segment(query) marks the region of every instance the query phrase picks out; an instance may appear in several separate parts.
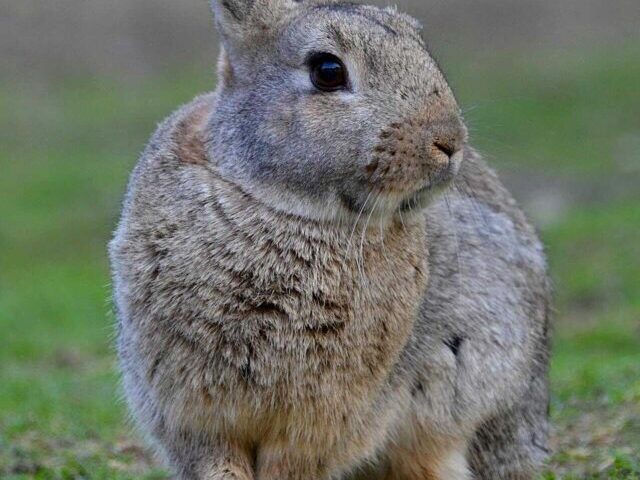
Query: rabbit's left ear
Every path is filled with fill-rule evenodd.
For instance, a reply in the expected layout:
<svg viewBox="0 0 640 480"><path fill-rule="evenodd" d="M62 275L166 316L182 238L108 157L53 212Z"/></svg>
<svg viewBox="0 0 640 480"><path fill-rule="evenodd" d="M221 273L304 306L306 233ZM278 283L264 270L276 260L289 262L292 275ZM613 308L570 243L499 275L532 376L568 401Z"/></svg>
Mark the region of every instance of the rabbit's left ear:
<svg viewBox="0 0 640 480"><path fill-rule="evenodd" d="M305 1L297 0L213 0L211 2L217 26L226 44L243 43L247 41L254 41L261 31L269 29L277 25L280 20L299 7Z"/></svg>

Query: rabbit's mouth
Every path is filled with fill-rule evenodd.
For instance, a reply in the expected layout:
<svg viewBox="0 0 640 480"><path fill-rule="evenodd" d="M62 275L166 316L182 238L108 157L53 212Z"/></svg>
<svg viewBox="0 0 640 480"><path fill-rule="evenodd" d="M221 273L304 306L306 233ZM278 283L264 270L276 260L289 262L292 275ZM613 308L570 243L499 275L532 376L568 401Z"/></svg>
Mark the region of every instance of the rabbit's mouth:
<svg viewBox="0 0 640 480"><path fill-rule="evenodd" d="M411 163L419 165L405 171L401 168L392 168L392 174L387 173L387 169L381 172L378 170L370 179L377 193L387 197L397 199L398 211L405 212L420 210L426 206L453 182L460 168L464 155L462 147L451 152L436 146L427 159L419 159L411 158L407 162L411 168Z"/></svg>
<svg viewBox="0 0 640 480"><path fill-rule="evenodd" d="M367 188L364 193L354 196L344 192L340 196L343 206L352 213L358 215L368 214L385 216L392 215L398 212L403 213L420 212L442 193L447 190L454 181L462 163L464 154L462 150L454 153L443 167L427 173L422 181L419 177L405 178L400 181L384 182L378 183L373 181L373 189Z"/></svg>
<svg viewBox="0 0 640 480"><path fill-rule="evenodd" d="M438 173L428 180L427 184L418 189L403 200L400 205L399 210L404 213L416 210L420 210L425 207L435 198L448 188L452 184L459 169L461 158L452 158L446 168Z"/></svg>
<svg viewBox="0 0 640 480"><path fill-rule="evenodd" d="M453 182L453 175L445 180L441 181L436 184L430 184L425 186L413 194L402 202L398 210L403 213L406 212L418 211L425 207L436 197L445 190Z"/></svg>

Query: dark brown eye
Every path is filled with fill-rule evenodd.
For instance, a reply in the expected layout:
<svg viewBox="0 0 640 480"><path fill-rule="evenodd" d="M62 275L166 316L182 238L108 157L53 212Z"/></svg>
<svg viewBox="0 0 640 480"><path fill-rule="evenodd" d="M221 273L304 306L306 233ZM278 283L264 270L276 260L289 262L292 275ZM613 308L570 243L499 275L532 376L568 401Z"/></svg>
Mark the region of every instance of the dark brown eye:
<svg viewBox="0 0 640 480"><path fill-rule="evenodd" d="M340 59L331 54L325 53L320 53L312 56L309 61L310 73L311 80L314 86L321 91L332 92L346 88L348 77L346 68Z"/></svg>

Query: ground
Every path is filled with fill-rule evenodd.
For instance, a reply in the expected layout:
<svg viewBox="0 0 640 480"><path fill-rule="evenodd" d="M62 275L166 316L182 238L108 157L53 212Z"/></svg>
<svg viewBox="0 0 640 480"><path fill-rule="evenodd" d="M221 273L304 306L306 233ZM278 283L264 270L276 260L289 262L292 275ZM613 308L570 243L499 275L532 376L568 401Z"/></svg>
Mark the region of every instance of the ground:
<svg viewBox="0 0 640 480"><path fill-rule="evenodd" d="M114 330L105 248L115 223L128 172L156 122L198 92L209 89L214 77L208 72L182 72L170 77L122 84L115 81L83 80L33 89L0 87L0 267L0 473L2 479L104 479L165 478L131 429L120 397L113 345ZM550 61L542 54L524 59L497 58L491 63L455 65L448 71L469 120L473 139L507 180L538 225L548 248L557 295L552 380L555 454L543 479L640 479L640 189L640 98L637 93L640 49L633 47L595 54L580 52Z"/></svg>

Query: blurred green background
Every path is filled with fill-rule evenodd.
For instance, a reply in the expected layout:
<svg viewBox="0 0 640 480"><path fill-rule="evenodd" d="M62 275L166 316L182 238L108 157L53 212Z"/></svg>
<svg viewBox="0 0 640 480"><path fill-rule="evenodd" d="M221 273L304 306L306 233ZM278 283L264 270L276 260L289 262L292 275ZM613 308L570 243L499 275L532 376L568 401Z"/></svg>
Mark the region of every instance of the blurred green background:
<svg viewBox="0 0 640 480"><path fill-rule="evenodd" d="M216 41L205 0L112 0L57 0L53 2L22 0L0 4L0 479L104 479L165 478L131 429L120 396L113 347L113 330L106 246L116 221L128 175L155 124L180 104L213 87ZM539 228L548 248L557 294L556 334L552 375L555 454L545 479L640 479L640 45L640 5L639 1L544 0L398 0L397 4L425 21L425 36L457 92L472 132L473 141L500 173Z"/></svg>

